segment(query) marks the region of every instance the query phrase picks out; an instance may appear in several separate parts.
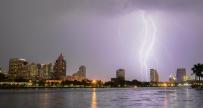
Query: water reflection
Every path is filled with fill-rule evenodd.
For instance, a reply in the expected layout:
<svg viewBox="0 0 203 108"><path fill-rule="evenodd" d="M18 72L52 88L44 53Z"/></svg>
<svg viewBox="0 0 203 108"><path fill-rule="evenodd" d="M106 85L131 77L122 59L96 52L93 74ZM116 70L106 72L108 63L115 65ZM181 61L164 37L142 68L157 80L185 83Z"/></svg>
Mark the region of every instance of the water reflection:
<svg viewBox="0 0 203 108"><path fill-rule="evenodd" d="M97 108L97 99L96 92L96 88L93 88L92 95L91 108Z"/></svg>
<svg viewBox="0 0 203 108"><path fill-rule="evenodd" d="M41 102L40 103L40 107L45 108L49 108L49 98L50 98L48 93L43 93L45 94L40 94L40 96L39 97Z"/></svg>
<svg viewBox="0 0 203 108"><path fill-rule="evenodd" d="M165 93L164 100L164 108L168 108L168 99L166 94Z"/></svg>
<svg viewBox="0 0 203 108"><path fill-rule="evenodd" d="M160 88L129 88L121 89L123 88L118 89L112 88L88 88L82 89L84 88L65 89L59 88L61 89L55 89L41 89L11 90L0 90L0 108L96 108L100 107L103 108L203 108L203 90L198 90L183 88L166 88L168 89Z"/></svg>

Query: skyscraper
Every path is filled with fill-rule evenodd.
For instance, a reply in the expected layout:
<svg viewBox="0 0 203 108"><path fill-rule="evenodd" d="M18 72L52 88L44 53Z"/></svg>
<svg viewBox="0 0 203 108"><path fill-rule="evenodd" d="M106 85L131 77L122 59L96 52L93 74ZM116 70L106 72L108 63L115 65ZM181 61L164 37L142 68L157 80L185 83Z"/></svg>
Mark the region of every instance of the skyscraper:
<svg viewBox="0 0 203 108"><path fill-rule="evenodd" d="M52 70L52 64L50 63L48 64L44 64L42 65L43 79L51 79L52 78L52 74L53 70L52 72L53 68Z"/></svg>
<svg viewBox="0 0 203 108"><path fill-rule="evenodd" d="M54 67L54 79L60 80L58 79L64 79L66 75L66 62L62 54L60 54L60 55L56 61Z"/></svg>
<svg viewBox="0 0 203 108"><path fill-rule="evenodd" d="M37 64L37 68L38 72L37 79L42 79L43 77L43 73L42 64Z"/></svg>
<svg viewBox="0 0 203 108"><path fill-rule="evenodd" d="M22 77L22 78L26 78L27 79L29 75L28 67L28 63L25 59L13 58L15 59L10 59L9 62L9 69L8 73L11 78Z"/></svg>
<svg viewBox="0 0 203 108"><path fill-rule="evenodd" d="M29 78L30 76L30 79L35 79L38 75L38 69L37 64L33 63L31 63L30 65L29 63L28 69L30 74Z"/></svg>
<svg viewBox="0 0 203 108"><path fill-rule="evenodd" d="M150 81L153 82L159 82L159 76L157 70L153 69L150 69Z"/></svg>
<svg viewBox="0 0 203 108"><path fill-rule="evenodd" d="M125 70L123 69L118 69L116 72L116 79L119 80L125 80Z"/></svg>
<svg viewBox="0 0 203 108"><path fill-rule="evenodd" d="M183 82L186 75L186 69L184 68L178 68L176 74L176 80L179 84L179 82Z"/></svg>

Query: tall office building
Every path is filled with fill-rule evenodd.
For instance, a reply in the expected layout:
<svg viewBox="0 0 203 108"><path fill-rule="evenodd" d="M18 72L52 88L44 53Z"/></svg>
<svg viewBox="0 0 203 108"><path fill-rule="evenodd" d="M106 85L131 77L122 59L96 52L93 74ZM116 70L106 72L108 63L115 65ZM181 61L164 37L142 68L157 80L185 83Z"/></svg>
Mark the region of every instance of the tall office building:
<svg viewBox="0 0 203 108"><path fill-rule="evenodd" d="M81 67L80 65L78 72L73 74L73 76L81 77L86 78L86 68L83 64Z"/></svg>
<svg viewBox="0 0 203 108"><path fill-rule="evenodd" d="M24 59L14 58L15 59L10 59L9 62L9 72L8 70L9 77L14 78L19 77L26 78L26 80L29 76L28 66L28 62Z"/></svg>
<svg viewBox="0 0 203 108"><path fill-rule="evenodd" d="M37 73L37 79L43 79L43 71L42 64L37 64L37 68L38 72L37 71L38 75Z"/></svg>
<svg viewBox="0 0 203 108"><path fill-rule="evenodd" d="M48 64L43 64L42 66L42 70L43 74L42 72L43 79L51 79L52 77L53 72L52 74L53 70L52 65L51 63Z"/></svg>
<svg viewBox="0 0 203 108"><path fill-rule="evenodd" d="M33 63L31 63L30 65L29 63L28 69L30 74L28 75L30 75L29 78L31 79L35 79L38 75L38 69L37 64Z"/></svg>
<svg viewBox="0 0 203 108"><path fill-rule="evenodd" d="M186 69L184 68L179 68L178 70L177 68L176 76L176 80L179 84L179 82L183 82L185 78L186 74Z"/></svg>
<svg viewBox="0 0 203 108"><path fill-rule="evenodd" d="M48 69L49 73L48 71L49 75L49 79L53 79L54 70L53 69L53 65L54 64L50 63L48 65Z"/></svg>
<svg viewBox="0 0 203 108"><path fill-rule="evenodd" d="M118 69L116 72L116 79L119 80L125 80L125 70L123 69Z"/></svg>
<svg viewBox="0 0 203 108"><path fill-rule="evenodd" d="M159 82L159 76L157 70L153 69L150 69L150 81L153 82Z"/></svg>
<svg viewBox="0 0 203 108"><path fill-rule="evenodd" d="M54 79L59 79L57 80L61 79L64 79L66 76L66 62L62 54L60 54L60 55L56 61L54 67Z"/></svg>

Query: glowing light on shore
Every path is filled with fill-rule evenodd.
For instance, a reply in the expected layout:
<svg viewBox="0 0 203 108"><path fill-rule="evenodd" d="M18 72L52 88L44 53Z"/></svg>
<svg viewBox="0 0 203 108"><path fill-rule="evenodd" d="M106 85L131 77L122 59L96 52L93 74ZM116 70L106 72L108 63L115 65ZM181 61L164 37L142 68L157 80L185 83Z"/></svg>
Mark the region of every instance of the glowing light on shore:
<svg viewBox="0 0 203 108"><path fill-rule="evenodd" d="M97 81L96 80L92 80L92 84L97 84Z"/></svg>

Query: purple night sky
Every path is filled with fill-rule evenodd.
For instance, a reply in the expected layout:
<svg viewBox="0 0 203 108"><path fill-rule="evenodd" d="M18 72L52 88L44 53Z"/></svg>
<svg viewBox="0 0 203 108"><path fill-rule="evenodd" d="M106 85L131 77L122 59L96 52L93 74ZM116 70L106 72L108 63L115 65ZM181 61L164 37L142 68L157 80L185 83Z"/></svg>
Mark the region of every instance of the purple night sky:
<svg viewBox="0 0 203 108"><path fill-rule="evenodd" d="M146 25L143 19L143 14L148 20L148 17L152 19L157 31L155 35L156 38L148 56L147 62L148 68L153 68L157 69L160 76L161 81L166 81L172 72L176 72L177 68L182 67L187 69L188 74L191 74L191 67L198 62L203 63L203 11L203 0L2 0L0 4L0 47L1 51L0 58L0 66L8 70L8 62L10 58L17 57L24 58L31 62L40 63L47 63L54 62L61 52L63 53L67 62L67 68L68 74L76 72L81 64L87 66L87 76L92 79L110 80L111 77L115 77L115 71L119 68L124 68L126 71L126 77L130 80L134 79L145 80L143 76L145 74L142 68L143 63L140 62L141 56L145 56L146 50L140 56L140 50L145 39ZM152 25L149 24L148 31L149 32L145 49L149 48L152 40L150 37L154 31Z"/></svg>

